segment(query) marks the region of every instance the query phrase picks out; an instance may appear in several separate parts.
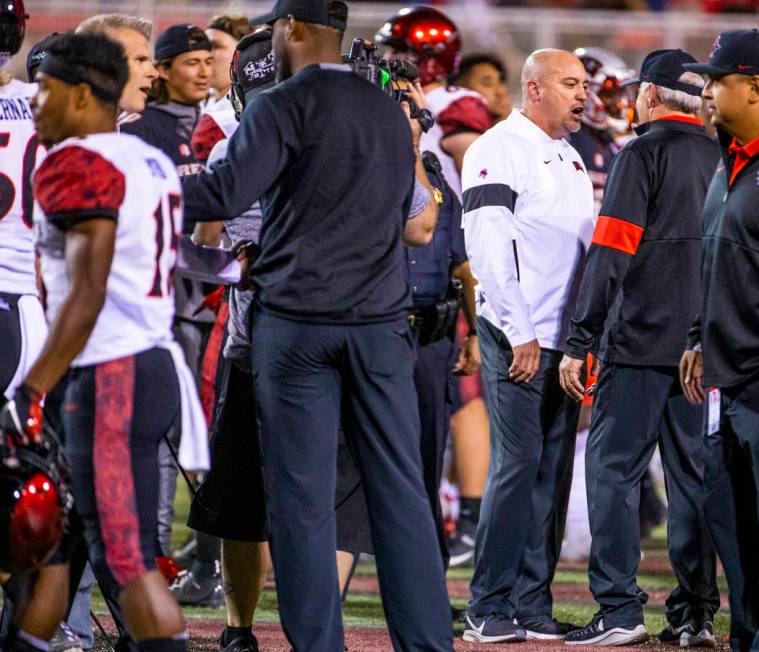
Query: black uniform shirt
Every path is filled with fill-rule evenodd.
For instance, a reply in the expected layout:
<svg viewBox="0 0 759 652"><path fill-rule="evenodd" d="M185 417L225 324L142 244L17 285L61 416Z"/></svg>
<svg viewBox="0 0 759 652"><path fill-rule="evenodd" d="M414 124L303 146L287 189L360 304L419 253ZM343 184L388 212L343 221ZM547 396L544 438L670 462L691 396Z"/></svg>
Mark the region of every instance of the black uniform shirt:
<svg viewBox="0 0 759 652"><path fill-rule="evenodd" d="M724 388L734 386L759 374L759 139L748 144L745 149L750 155L749 162L734 175L735 157L728 149L732 139L725 134L720 134L723 160L714 174L704 206L704 239L702 272L703 296L700 319L692 331L689 340L689 347L701 342L704 362L704 385ZM732 183L728 184L729 177L733 175Z"/></svg>
<svg viewBox="0 0 759 652"><path fill-rule="evenodd" d="M717 144L708 136L698 120L667 118L648 123L640 136L626 145L612 162L603 203L590 248L568 339L566 351L571 357L584 358L588 351L596 351L605 362L624 364L677 366L693 319L699 310L699 274L702 232L702 205L719 154Z"/></svg>
<svg viewBox="0 0 759 652"><path fill-rule="evenodd" d="M246 107L238 130L231 136L226 158L211 165L201 174L183 178L186 221L236 218L260 198L263 216L260 238L261 253L253 268L259 306L287 317L320 322L358 323L390 320L402 315L411 306L402 236L414 185L414 160L410 127L400 107L393 99L346 67L311 65L261 95Z"/></svg>
<svg viewBox="0 0 759 652"><path fill-rule="evenodd" d="M432 241L423 247L407 247L407 254L409 281L412 291L413 304L417 307L426 305L445 299L452 271L467 260L463 230L461 226L462 207L457 197L445 180L441 172L427 168L427 173L432 184L442 192L443 201L439 208L438 220Z"/></svg>

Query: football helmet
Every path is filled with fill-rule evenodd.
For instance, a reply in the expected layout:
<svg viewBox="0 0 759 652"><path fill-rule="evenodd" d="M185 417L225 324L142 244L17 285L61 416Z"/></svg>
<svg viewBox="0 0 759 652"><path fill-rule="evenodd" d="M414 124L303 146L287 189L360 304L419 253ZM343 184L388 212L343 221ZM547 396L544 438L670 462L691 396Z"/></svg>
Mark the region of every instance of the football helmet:
<svg viewBox="0 0 759 652"><path fill-rule="evenodd" d="M21 446L14 445L9 437L1 432L0 463L0 571L7 573L23 573L38 567L45 563L57 549L68 527L68 515L74 502L69 489L70 479L69 468L65 459L58 439L49 427L45 426L32 443Z"/></svg>
<svg viewBox="0 0 759 652"><path fill-rule="evenodd" d="M403 9L385 23L375 36L375 41L387 46L397 53L410 59L419 68L419 81L423 85L454 75L458 68L460 57L459 53L461 45L460 34L455 24L445 14L434 8L423 6L417 6Z"/></svg>
<svg viewBox="0 0 759 652"><path fill-rule="evenodd" d="M19 51L23 41L25 32L26 16L24 5L22 0L4 0L0 5L0 60L8 60Z"/></svg>
<svg viewBox="0 0 759 652"><path fill-rule="evenodd" d="M636 72L632 69L616 54L603 48L595 47L577 48L574 53L582 62L587 74L589 90L582 121L587 125L598 130L607 130L616 133L624 133L629 130L633 119L635 103L635 86L620 87L621 83L636 76Z"/></svg>

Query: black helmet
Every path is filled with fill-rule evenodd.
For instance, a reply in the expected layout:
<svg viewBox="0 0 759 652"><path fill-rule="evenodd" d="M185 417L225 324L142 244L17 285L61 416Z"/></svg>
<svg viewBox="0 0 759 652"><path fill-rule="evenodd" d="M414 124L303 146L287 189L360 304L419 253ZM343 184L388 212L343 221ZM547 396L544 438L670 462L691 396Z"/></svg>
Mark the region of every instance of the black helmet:
<svg viewBox="0 0 759 652"><path fill-rule="evenodd" d="M3 0L0 4L0 55L10 57L16 54L21 47L24 38L25 30L26 16L22 0Z"/></svg>
<svg viewBox="0 0 759 652"><path fill-rule="evenodd" d="M29 446L15 446L8 444L9 438L0 432L0 437L6 444L1 448L0 473L0 571L7 573L22 573L43 565L57 549L68 526L68 515L73 503L69 488L70 477L68 466L57 438L50 428L45 426L41 434Z"/></svg>

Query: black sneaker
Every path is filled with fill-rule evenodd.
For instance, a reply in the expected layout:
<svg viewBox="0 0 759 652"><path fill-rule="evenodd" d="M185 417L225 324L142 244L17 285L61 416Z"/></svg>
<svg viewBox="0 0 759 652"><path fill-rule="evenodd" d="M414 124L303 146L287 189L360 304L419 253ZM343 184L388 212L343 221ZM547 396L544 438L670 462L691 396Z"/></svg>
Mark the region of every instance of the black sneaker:
<svg viewBox="0 0 759 652"><path fill-rule="evenodd" d="M596 614L586 627L569 632L563 641L568 645L593 645L614 646L631 645L648 641L648 635L643 623L627 626L612 627L607 629L604 626L602 614Z"/></svg>
<svg viewBox="0 0 759 652"><path fill-rule="evenodd" d="M463 640L470 642L490 643L509 642L518 642L526 640L526 634L523 628L514 622L511 618L498 614L494 614L478 618L468 611L466 619L466 627L462 636Z"/></svg>
<svg viewBox="0 0 759 652"><path fill-rule="evenodd" d="M680 645L680 640L682 632L689 626L688 624L676 627L670 624L656 636L662 644L675 645Z"/></svg>
<svg viewBox="0 0 759 652"><path fill-rule="evenodd" d="M235 637L225 644L225 634L223 631L219 638L219 652L260 652L258 642L255 636L249 632L243 635Z"/></svg>
<svg viewBox="0 0 759 652"><path fill-rule="evenodd" d="M217 608L224 605L224 596L220 577L214 577L203 580L196 579L192 572L188 571L179 575L169 590L180 605Z"/></svg>
<svg viewBox="0 0 759 652"><path fill-rule="evenodd" d="M687 624L681 633L680 638L680 647L708 647L713 648L717 647L717 641L713 632L713 625L710 621L705 623L691 623Z"/></svg>
<svg viewBox="0 0 759 652"><path fill-rule="evenodd" d="M448 546L450 557L449 566L454 567L473 564L475 548L476 525L472 523L464 522L460 520L456 532L448 541Z"/></svg>
<svg viewBox="0 0 759 652"><path fill-rule="evenodd" d="M519 623L524 628L528 640L557 640L564 639L569 633L578 629L578 627L570 623L561 622L553 618L544 618L539 620L529 620Z"/></svg>
<svg viewBox="0 0 759 652"><path fill-rule="evenodd" d="M79 638L66 623L60 623L49 643L49 648L51 652L83 652L82 644Z"/></svg>

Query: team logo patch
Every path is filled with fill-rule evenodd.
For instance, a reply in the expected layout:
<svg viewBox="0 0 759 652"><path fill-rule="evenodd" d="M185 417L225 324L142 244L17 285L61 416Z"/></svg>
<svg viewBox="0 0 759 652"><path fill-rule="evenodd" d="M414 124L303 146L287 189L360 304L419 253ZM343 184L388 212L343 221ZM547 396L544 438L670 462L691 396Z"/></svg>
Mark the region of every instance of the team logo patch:
<svg viewBox="0 0 759 652"><path fill-rule="evenodd" d="M266 78L272 73L274 66L273 52L270 52L263 58L251 61L247 63L243 70L249 82L250 81Z"/></svg>
<svg viewBox="0 0 759 652"><path fill-rule="evenodd" d="M584 171L584 170L581 163L577 161L573 161L573 164L576 170L579 171Z"/></svg>
<svg viewBox="0 0 759 652"><path fill-rule="evenodd" d="M479 172L479 177L483 179L487 177L488 173L488 170L485 168Z"/></svg>
<svg viewBox="0 0 759 652"><path fill-rule="evenodd" d="M181 156L183 156L187 157L191 156L191 151L189 146L185 143L182 143L178 145L178 149Z"/></svg>
<svg viewBox="0 0 759 652"><path fill-rule="evenodd" d="M601 168L603 167L604 161L603 156L600 152L596 152L594 155L593 162L596 167Z"/></svg>
<svg viewBox="0 0 759 652"><path fill-rule="evenodd" d="M715 40L709 53L709 58L712 58L717 51L721 48L721 35L718 35Z"/></svg>

